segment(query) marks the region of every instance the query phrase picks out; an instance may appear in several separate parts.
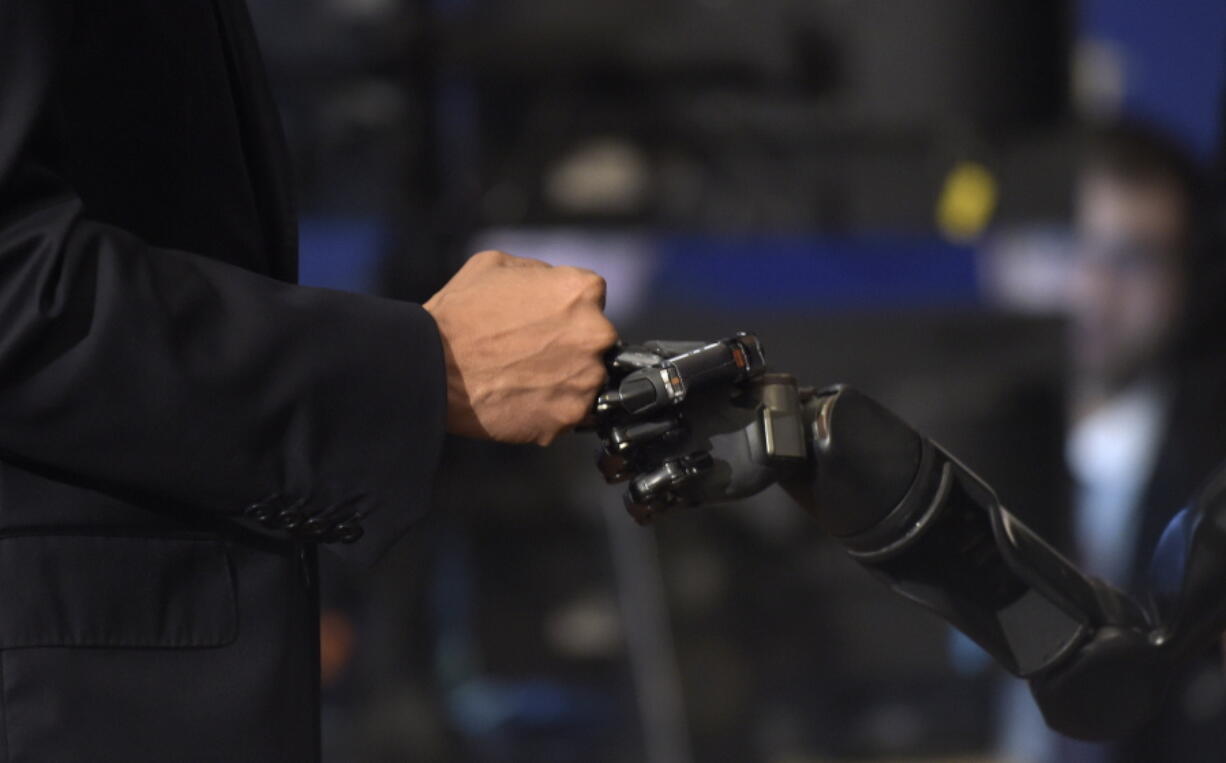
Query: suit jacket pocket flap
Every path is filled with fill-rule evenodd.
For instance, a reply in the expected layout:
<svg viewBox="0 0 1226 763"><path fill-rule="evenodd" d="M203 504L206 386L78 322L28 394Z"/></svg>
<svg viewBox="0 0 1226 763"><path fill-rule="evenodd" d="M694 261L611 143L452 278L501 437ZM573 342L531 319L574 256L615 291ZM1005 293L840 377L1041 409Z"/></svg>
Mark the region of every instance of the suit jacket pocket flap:
<svg viewBox="0 0 1226 763"><path fill-rule="evenodd" d="M224 543L207 539L50 535L0 538L0 648L35 647L183 648L221 646L234 640L238 628L234 576Z"/></svg>

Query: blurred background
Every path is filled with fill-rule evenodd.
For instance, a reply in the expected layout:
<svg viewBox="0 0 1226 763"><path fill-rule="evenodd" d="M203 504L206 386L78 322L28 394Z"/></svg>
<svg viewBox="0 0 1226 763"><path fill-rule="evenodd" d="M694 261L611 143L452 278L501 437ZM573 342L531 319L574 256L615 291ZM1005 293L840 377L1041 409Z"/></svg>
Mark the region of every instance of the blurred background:
<svg viewBox="0 0 1226 763"><path fill-rule="evenodd" d="M714 339L744 328L763 336L773 365L817 386L848 381L884 401L991 481L1008 507L1094 573L1134 589L1157 533L1226 453L1226 352L1219 351L1226 280L1220 278L1226 5L1217 0L491 0L250 0L298 172L303 282L422 301L471 253L486 247L595 269L609 280L609 313L626 338ZM896 598L848 560L783 495L675 514L648 530L633 525L593 467L594 437L573 436L546 450L449 442L434 513L372 573L327 565L322 630L326 761L479 763L815 763L819 761L1220 761L1226 759L1226 690L1219 656L1209 655L1180 681L1166 714L1134 738L1110 747L1076 745L1046 732L1023 691L936 619Z"/></svg>

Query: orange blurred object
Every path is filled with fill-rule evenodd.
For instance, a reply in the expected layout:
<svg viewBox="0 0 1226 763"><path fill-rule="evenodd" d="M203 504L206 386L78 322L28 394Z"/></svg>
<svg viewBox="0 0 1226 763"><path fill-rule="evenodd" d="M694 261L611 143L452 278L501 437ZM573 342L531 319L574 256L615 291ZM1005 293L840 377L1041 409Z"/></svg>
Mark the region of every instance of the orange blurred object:
<svg viewBox="0 0 1226 763"><path fill-rule="evenodd" d="M332 686L340 680L349 664L353 654L356 637L354 624L347 614L339 610L324 610L320 617L320 657L321 685L325 688Z"/></svg>

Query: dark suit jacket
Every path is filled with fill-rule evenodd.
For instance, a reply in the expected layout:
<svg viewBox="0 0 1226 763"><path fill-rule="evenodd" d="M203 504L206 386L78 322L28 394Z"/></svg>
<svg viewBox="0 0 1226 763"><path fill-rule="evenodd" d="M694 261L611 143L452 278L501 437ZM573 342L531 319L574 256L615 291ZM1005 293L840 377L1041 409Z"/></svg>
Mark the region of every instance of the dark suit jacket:
<svg viewBox="0 0 1226 763"><path fill-rule="evenodd" d="M423 512L441 440L445 394L439 338L430 317L416 305L295 287L295 223L286 187L278 120L264 85L254 38L241 0L0 0L0 761L311 761L318 756L315 543L328 544L361 561L371 561Z"/></svg>
<svg viewBox="0 0 1226 763"><path fill-rule="evenodd" d="M1133 591L1145 593L1151 556L1164 529L1174 516L1194 499L1198 491L1226 459L1226 363L1217 343L1226 320L1217 320L1217 328L1199 356L1185 360L1179 371L1162 447L1142 499L1143 512L1131 569ZM1226 758L1226 684L1220 651L1211 650L1185 669L1172 686L1171 693L1158 717L1138 732L1114 745L1109 760L1119 763L1218 763Z"/></svg>

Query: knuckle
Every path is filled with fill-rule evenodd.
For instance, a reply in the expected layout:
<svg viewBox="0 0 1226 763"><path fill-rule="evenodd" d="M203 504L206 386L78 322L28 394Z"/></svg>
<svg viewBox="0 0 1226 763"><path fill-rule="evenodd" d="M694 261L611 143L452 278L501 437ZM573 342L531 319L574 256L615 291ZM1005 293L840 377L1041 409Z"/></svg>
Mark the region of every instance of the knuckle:
<svg viewBox="0 0 1226 763"><path fill-rule="evenodd" d="M468 263L475 265L487 265L498 264L506 260L510 255L498 250L484 250L471 256Z"/></svg>
<svg viewBox="0 0 1226 763"><path fill-rule="evenodd" d="M560 265L552 268L552 272L555 278L569 285L577 284L579 277L579 273L578 269L571 266Z"/></svg>
<svg viewBox="0 0 1226 763"><path fill-rule="evenodd" d="M565 429L569 431L581 424L589 415L590 409L589 405L582 404L577 406L572 415L568 418L567 425Z"/></svg>
<svg viewBox="0 0 1226 763"><path fill-rule="evenodd" d="M502 262L507 265L517 267L549 267L546 263L536 259L524 257L505 252L499 252Z"/></svg>
<svg viewBox="0 0 1226 763"><path fill-rule="evenodd" d="M587 347L602 353L617 342L619 336L617 330L609 320L602 315L598 315L592 323L584 328L583 338Z"/></svg>
<svg viewBox="0 0 1226 763"><path fill-rule="evenodd" d="M574 290L585 294L592 287L592 277L596 275L590 271L580 268L572 266L559 266L554 269L559 272L566 280L567 284Z"/></svg>
<svg viewBox="0 0 1226 763"><path fill-rule="evenodd" d="M602 363L596 362L590 367L583 377L583 382L585 386L585 391L594 394L596 390L603 386L607 377L607 373Z"/></svg>
<svg viewBox="0 0 1226 763"><path fill-rule="evenodd" d="M547 445L553 442L565 433L571 431L587 417L591 406L586 396L571 394L564 400L559 400L543 423L537 442L542 445Z"/></svg>
<svg viewBox="0 0 1226 763"><path fill-rule="evenodd" d="M607 292L607 283L605 279L596 273L591 273L587 278L587 283L585 286L586 293L595 301L603 305Z"/></svg>
<svg viewBox="0 0 1226 763"><path fill-rule="evenodd" d="M587 288L604 287L605 279L595 272L589 269L578 267L573 267L572 270L577 280Z"/></svg>
<svg viewBox="0 0 1226 763"><path fill-rule="evenodd" d="M588 414L590 407L590 403L585 396L581 396L577 395L565 404L561 411L563 428L569 428L574 426L583 420Z"/></svg>
<svg viewBox="0 0 1226 763"><path fill-rule="evenodd" d="M619 334L617 330L610 321L602 318L601 324L597 332L596 340L601 350L607 349L616 343L619 339Z"/></svg>

